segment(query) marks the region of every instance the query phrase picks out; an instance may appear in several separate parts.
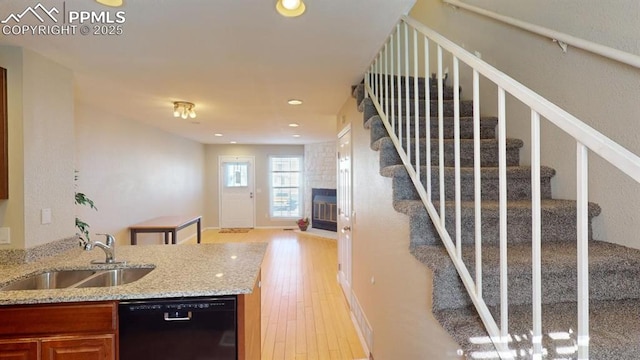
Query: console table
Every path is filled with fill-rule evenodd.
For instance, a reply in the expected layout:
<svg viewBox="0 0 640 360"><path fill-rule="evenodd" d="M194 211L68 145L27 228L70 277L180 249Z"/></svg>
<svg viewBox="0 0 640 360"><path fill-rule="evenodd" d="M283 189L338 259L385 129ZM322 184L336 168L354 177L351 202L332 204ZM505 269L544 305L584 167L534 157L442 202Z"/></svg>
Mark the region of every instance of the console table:
<svg viewBox="0 0 640 360"><path fill-rule="evenodd" d="M197 243L201 243L201 216L193 216L189 217L181 216L163 216L130 226L131 238L131 245L137 245L137 233L164 233L164 244L176 244L178 231L193 224L197 224Z"/></svg>

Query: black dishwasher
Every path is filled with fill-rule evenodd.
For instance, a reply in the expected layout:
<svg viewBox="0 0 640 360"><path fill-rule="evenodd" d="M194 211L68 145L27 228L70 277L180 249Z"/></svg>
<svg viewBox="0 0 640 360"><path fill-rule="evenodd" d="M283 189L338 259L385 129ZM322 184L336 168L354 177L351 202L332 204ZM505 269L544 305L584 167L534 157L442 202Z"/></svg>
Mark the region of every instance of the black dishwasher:
<svg viewBox="0 0 640 360"><path fill-rule="evenodd" d="M119 305L119 348L120 360L218 360L237 359L236 314L236 296L220 297L140 300L121 301Z"/></svg>

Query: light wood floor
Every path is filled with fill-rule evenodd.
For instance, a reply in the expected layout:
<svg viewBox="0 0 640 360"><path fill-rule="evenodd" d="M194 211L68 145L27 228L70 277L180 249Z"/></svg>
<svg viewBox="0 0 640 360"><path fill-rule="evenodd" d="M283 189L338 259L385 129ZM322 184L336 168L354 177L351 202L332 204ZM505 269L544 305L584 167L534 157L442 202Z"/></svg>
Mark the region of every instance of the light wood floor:
<svg viewBox="0 0 640 360"><path fill-rule="evenodd" d="M319 360L332 359L360 359L367 358L362 348L350 317L346 301L336 279L337 263L337 248L336 241L292 231L255 229L246 234L219 234L217 230L204 231L202 239L202 243L262 241L270 243L262 267L262 360L281 359L315 359Z"/></svg>

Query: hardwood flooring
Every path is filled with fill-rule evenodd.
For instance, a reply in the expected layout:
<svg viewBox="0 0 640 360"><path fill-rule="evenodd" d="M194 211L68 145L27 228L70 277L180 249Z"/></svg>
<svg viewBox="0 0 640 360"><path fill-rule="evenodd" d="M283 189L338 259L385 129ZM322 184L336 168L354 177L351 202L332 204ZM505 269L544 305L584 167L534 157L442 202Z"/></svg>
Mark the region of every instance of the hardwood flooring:
<svg viewBox="0 0 640 360"><path fill-rule="evenodd" d="M262 267L262 360L288 360L363 359L367 358L363 350L353 324L350 318L348 306L336 278L337 268L337 242L333 240L294 231L254 229L247 233L236 234L232 233L221 234L216 230L204 231L202 239L202 243L223 242L240 242L261 241L270 243Z"/></svg>

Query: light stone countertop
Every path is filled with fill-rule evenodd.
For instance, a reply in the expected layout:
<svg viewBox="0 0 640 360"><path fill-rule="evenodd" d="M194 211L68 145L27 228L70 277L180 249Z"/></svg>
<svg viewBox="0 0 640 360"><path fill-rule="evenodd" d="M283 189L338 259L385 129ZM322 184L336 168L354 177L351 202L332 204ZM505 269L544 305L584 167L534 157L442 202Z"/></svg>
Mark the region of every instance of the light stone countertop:
<svg viewBox="0 0 640 360"><path fill-rule="evenodd" d="M79 249L32 263L17 265L0 265L0 287L17 280L36 274L51 270L86 269L110 269L128 267L155 267L155 269L139 280L128 284L111 287L53 289L41 290L0 291L0 305L51 303L133 299L187 297L244 294L251 293L259 272L268 244L267 242L244 243L193 244L175 245L124 245L116 248L116 261L126 261L126 264L100 265L90 264L92 260L104 261L105 255L102 250L83 251Z"/></svg>

